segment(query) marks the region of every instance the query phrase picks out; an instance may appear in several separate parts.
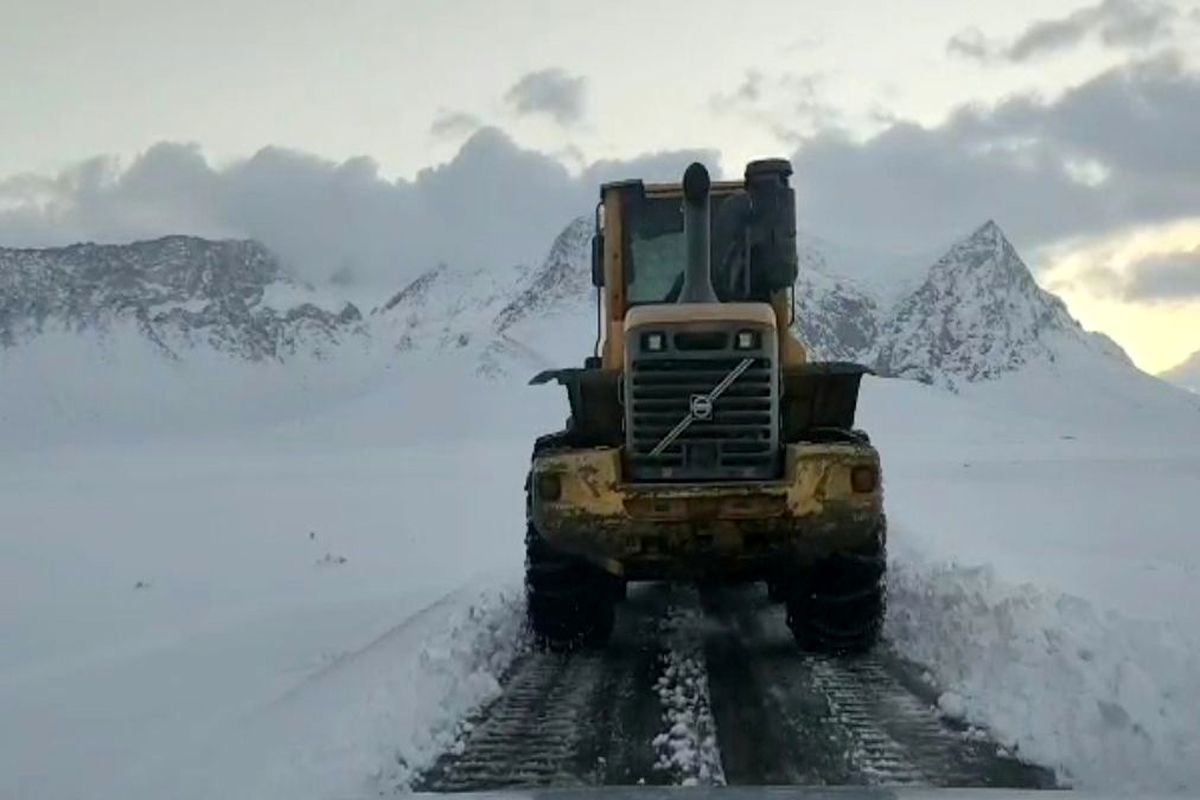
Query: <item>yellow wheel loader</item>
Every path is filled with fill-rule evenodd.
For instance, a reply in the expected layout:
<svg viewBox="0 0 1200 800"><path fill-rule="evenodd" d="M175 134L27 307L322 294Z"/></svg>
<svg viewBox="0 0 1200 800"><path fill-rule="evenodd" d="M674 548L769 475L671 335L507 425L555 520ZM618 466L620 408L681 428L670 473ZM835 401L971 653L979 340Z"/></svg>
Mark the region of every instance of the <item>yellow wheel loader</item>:
<svg viewBox="0 0 1200 800"><path fill-rule="evenodd" d="M598 290L596 350L583 367L542 372L531 383L558 382L567 389L571 415L564 430L537 439L527 481L526 584L528 621L539 640L558 647L606 641L627 581L766 582L770 598L786 604L788 624L801 648L819 652L852 653L869 649L878 637L884 610L885 537L879 454L853 420L864 366L841 362L812 363L792 330L797 259L794 194L787 160L762 160L747 165L743 181L712 182L703 164L691 164L679 184L648 184L636 179L602 185L592 249L592 280Z"/></svg>

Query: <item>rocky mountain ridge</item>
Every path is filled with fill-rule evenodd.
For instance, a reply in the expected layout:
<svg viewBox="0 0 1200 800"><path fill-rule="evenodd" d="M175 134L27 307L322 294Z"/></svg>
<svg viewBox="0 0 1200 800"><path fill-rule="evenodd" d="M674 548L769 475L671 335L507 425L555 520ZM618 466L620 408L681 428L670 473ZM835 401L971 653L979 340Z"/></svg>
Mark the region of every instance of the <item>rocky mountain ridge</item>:
<svg viewBox="0 0 1200 800"><path fill-rule="evenodd" d="M125 245L80 244L50 249L0 249L0 347L15 347L51 330L102 335L123 322L134 326L169 358L179 358L186 349L202 345L251 361L278 359L304 352L319 356L330 354L346 334L362 333L362 315L352 303L332 311L305 297L307 288L288 277L273 254L255 241L215 241L187 236L171 236Z"/></svg>
<svg viewBox="0 0 1200 800"><path fill-rule="evenodd" d="M480 372L500 374L582 361L595 337L595 294L590 282L591 219L581 216L564 227L540 265L465 269L440 264L422 274L365 317L350 303L334 311L312 300L264 247L252 242L217 242L178 236L124 246L79 245L51 250L0 250L0 347L15 347L46 330L101 331L121 321L130 322L172 358L200 344L248 360L283 360L300 352L327 356L348 339L363 339L399 353L457 351L477 361ZM816 359L858 361L883 374L950 386L992 379L1032 361L1054 361L1063 336L1081 343L1096 354L1128 363L1125 353L1105 336L1085 332L1059 298L1041 289L997 224L989 221L954 245L931 266L916 288L888 301L838 272L838 266L815 244L801 244L794 328Z"/></svg>

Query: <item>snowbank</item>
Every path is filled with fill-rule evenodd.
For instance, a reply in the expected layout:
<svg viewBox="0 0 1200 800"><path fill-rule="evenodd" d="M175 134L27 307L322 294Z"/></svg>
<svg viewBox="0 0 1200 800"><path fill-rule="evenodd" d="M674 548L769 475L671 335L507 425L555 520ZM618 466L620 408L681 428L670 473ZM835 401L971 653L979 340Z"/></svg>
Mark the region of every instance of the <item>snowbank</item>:
<svg viewBox="0 0 1200 800"><path fill-rule="evenodd" d="M1043 366L954 395L909 383L871 380L864 389L863 421L883 453L890 548L888 637L904 655L926 666L943 691L943 711L985 727L1025 758L1056 768L1069 783L1091 789L1175 791L1200 787L1200 744L1196 710L1200 705L1200 541L1196 534L1194 499L1200 487L1200 415L1188 397L1147 377L1110 382L1094 371L1068 384L1055 368Z"/></svg>
<svg viewBox="0 0 1200 800"><path fill-rule="evenodd" d="M1132 792L1152 790L1183 791L1200 786L1200 739L1197 735L1197 710L1200 706L1200 641L1170 624L1128 619L1115 612L1104 612L1083 599L1027 584L1012 585L999 580L992 568L927 563L907 552L893 560L889 577L889 636L902 654L927 667L944 693L943 711L989 729L995 738L1026 760L1057 768L1065 781L1078 787Z"/></svg>
<svg viewBox="0 0 1200 800"><path fill-rule="evenodd" d="M183 773L183 795L207 798L313 798L387 794L408 789L409 782L463 735L464 718L500 693L500 678L527 643L524 628L523 594L519 580L480 590L466 589L447 596L413 616L362 649L340 658L249 719L222 752L201 755L202 774Z"/></svg>

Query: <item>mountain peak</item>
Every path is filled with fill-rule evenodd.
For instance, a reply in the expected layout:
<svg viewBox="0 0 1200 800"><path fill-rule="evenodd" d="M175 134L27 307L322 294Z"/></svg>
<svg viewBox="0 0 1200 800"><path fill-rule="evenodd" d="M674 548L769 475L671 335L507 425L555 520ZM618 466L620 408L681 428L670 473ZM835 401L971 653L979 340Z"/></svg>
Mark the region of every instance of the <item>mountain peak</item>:
<svg viewBox="0 0 1200 800"><path fill-rule="evenodd" d="M1080 339L1107 353L1113 349L1092 340L1070 315L1060 298L1041 289L1030 271L993 219L986 222L971 234L955 244L932 267L924 283L896 307L883 332L877 359L878 370L886 374L952 385L959 379L974 381L990 379L1036 359L1055 360L1050 336L1061 334Z"/></svg>
<svg viewBox="0 0 1200 800"><path fill-rule="evenodd" d="M970 238L994 238L1007 239L999 225L993 219L989 218L971 234Z"/></svg>

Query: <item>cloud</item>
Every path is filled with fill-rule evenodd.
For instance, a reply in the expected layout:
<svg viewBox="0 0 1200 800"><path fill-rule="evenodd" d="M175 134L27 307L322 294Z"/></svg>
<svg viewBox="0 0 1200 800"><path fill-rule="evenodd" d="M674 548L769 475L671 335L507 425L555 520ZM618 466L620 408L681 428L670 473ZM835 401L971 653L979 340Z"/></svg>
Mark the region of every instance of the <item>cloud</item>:
<svg viewBox="0 0 1200 800"><path fill-rule="evenodd" d="M440 139L454 139L470 135L482 127L483 123L477 116L466 112L442 110L434 119L430 126L429 133L434 137Z"/></svg>
<svg viewBox="0 0 1200 800"><path fill-rule="evenodd" d="M792 146L806 135L836 126L843 122L845 116L826 100L824 90L825 76L818 73L796 74L787 72L769 77L759 70L750 69L745 73L740 83L728 92L719 91L709 96L708 107L713 114L723 116L733 113L739 114L756 126L769 130L784 143Z"/></svg>
<svg viewBox="0 0 1200 800"><path fill-rule="evenodd" d="M720 112L730 105L752 105L757 103L763 98L765 77L760 71L751 69L747 71L741 83L730 93L715 93L710 99L710 107L714 110Z"/></svg>
<svg viewBox="0 0 1200 800"><path fill-rule="evenodd" d="M985 35L977 28L968 28L956 34L948 40L946 48L948 53L970 59L982 61L988 60L994 56L994 48Z"/></svg>
<svg viewBox="0 0 1200 800"><path fill-rule="evenodd" d="M1104 45L1110 47L1144 47L1169 38L1173 32L1173 23L1180 13L1170 5L1144 0L1103 0L1097 4L1081 8L1062 17L1034 21L1007 46L998 45L974 27L961 31L947 42L947 51L951 54L979 61L1006 60L1012 62L1024 62L1068 49L1094 36Z"/></svg>
<svg viewBox="0 0 1200 800"><path fill-rule="evenodd" d="M707 150L654 153L627 160L594 162L575 177L555 158L520 147L498 129L484 128L471 135L451 161L422 171L412 180L386 181L371 158L358 157L340 163L271 146L242 161L219 167L208 162L197 145L159 143L124 168L111 158L93 158L55 176L26 175L0 181L0 246L55 246L80 241L121 242L178 233L218 237L253 238L267 244L306 280L323 284L333 278L391 290L439 262L484 266L541 261L553 238L574 215L589 213L596 202L597 181L621 178L676 179L693 159L718 164L718 154Z"/></svg>
<svg viewBox="0 0 1200 800"><path fill-rule="evenodd" d="M1200 140L1200 76L1187 71L1176 58L1160 58L1108 71L1048 102L1031 96L1012 98L993 107L961 107L940 126L926 127L899 120L866 141L856 141L846 134L826 131L806 140L793 155L801 225L843 241L865 240L880 248L914 249L945 241L993 216L1024 246L1035 246L1075 236L1092 235L1131 225L1200 215L1200 151L1193 143Z"/></svg>
<svg viewBox="0 0 1200 800"><path fill-rule="evenodd" d="M1145 301L1200 300L1200 246L1190 251L1167 253L1148 256L1130 265L1131 278L1125 286L1124 295L1128 300Z"/></svg>
<svg viewBox="0 0 1200 800"><path fill-rule="evenodd" d="M562 126L570 126L580 121L583 116L586 87L586 77L570 75L560 68L548 68L529 73L521 77L506 93L505 99L519 115L544 114L549 116Z"/></svg>

